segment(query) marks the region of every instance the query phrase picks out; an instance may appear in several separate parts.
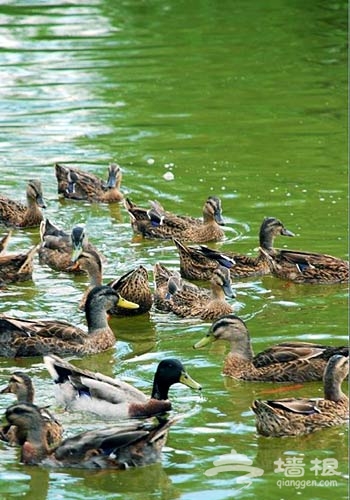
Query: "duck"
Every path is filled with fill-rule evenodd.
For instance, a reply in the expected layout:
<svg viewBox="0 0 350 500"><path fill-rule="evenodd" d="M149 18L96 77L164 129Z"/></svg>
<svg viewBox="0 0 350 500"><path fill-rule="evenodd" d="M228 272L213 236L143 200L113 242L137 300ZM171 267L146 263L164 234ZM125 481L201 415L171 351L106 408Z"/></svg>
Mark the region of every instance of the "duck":
<svg viewBox="0 0 350 500"><path fill-rule="evenodd" d="M108 179L106 183L101 179L94 175L77 168L64 166L59 164L55 164L55 173L58 185L58 194L63 195L64 198L76 200L85 200L91 202L96 202L109 203L120 202L125 198L120 188L122 177L122 172L120 166L115 163L111 163L108 168Z"/></svg>
<svg viewBox="0 0 350 500"><path fill-rule="evenodd" d="M20 228L27 228L39 226L43 218L41 208L46 208L46 205L44 201L41 181L37 179L32 179L27 182L26 194L27 204L25 205L2 195L0 195L0 222L6 226L10 226Z"/></svg>
<svg viewBox="0 0 350 500"><path fill-rule="evenodd" d="M133 467L139 467L155 463L161 460L162 449L166 442L169 428L183 417L178 415L166 418L158 418L141 421L133 421L100 429L89 430L65 439L55 448L49 449L44 430L44 421L37 406L29 403L17 403L6 409L5 416L9 424L17 426L24 437L24 442L21 447L20 461L25 465L40 465L48 467L53 467L97 469L116 469L123 470Z"/></svg>
<svg viewBox="0 0 350 500"><path fill-rule="evenodd" d="M185 246L179 238L172 238L178 252L180 261L180 273L183 278L191 280L200 280L205 281L209 280L214 269L220 265L228 268L232 278L241 278L259 276L270 274L270 264L267 255L273 252L273 246L276 236L280 235L290 237L295 236L293 232L286 228L280 220L274 217L265 217L260 227L259 238L260 247L257 256L254 257L229 251L221 252L203 245L197 247Z"/></svg>
<svg viewBox="0 0 350 500"><path fill-rule="evenodd" d="M334 256L325 254L302 251L296 251L284 249L274 250L274 252L268 253L264 250L270 269L271 274L276 277L298 284L302 284L306 283L313 284L328 284L349 283L349 262Z"/></svg>
<svg viewBox="0 0 350 500"><path fill-rule="evenodd" d="M173 358L167 358L160 361L154 375L152 392L150 397L138 389L120 379L115 379L102 374L78 368L67 361L55 355L50 354L43 357L45 366L55 383L55 396L58 404L66 409L93 413L108 419L141 418L147 418L162 414L171 410L172 406L168 398L169 389L173 384L180 383L197 390L201 390L201 386L191 378L180 360Z"/></svg>
<svg viewBox="0 0 350 500"><path fill-rule="evenodd" d="M191 285L180 283L177 275L173 279L170 272L170 278L168 281L168 286L167 293L163 300L168 302L159 308L163 310L168 307L171 312L181 317L186 317L199 318L203 320L213 320L223 315L233 311L233 306L226 301L225 297L233 298L235 295L232 289L230 276L228 268L220 267L214 270L210 283L212 285L210 290ZM158 263L154 268L154 275L157 276L157 268L160 267ZM157 296L157 303L159 303L161 297L160 292ZM163 269L168 270L163 265ZM157 283L157 277L154 282Z"/></svg>
<svg viewBox="0 0 350 500"><path fill-rule="evenodd" d="M34 258L38 248L36 244L27 251L15 253L1 254L0 257L0 281L4 284L28 281L32 280L34 265Z"/></svg>
<svg viewBox="0 0 350 500"><path fill-rule="evenodd" d="M182 241L190 241L198 243L202 243L212 241L220 241L224 239L225 234L221 226L223 226L221 199L215 196L209 196L205 202L203 208L203 219L198 219L193 217L177 215L167 211L156 201L151 202L151 208L147 209L139 207L132 202L129 197L125 199L124 205L130 216L131 224L132 228L135 233L140 234L145 238L156 239L169 239L176 238Z"/></svg>
<svg viewBox="0 0 350 500"><path fill-rule="evenodd" d="M33 403L35 391L31 377L22 371L14 371L11 375L7 386L0 390L0 394L11 393L17 395L17 403ZM45 434L47 442L50 447L57 445L61 442L63 431L62 425L58 421L46 408L38 408L43 419L43 430ZM1 428L0 433L0 439L10 443L12 445L20 445L24 443L23 437L16 426L6 425Z"/></svg>
<svg viewBox="0 0 350 500"><path fill-rule="evenodd" d="M290 381L299 383L322 380L324 370L330 357L336 354L348 356L349 352L348 346L328 346L320 344L305 342L285 342L274 345L259 353L254 355L249 332L245 322L234 314L227 314L213 322L207 334L192 347L198 349L217 341L227 341L230 345L230 351L224 360L223 374L238 380L276 382L285 382Z"/></svg>
<svg viewBox="0 0 350 500"><path fill-rule="evenodd" d="M102 352L114 346L115 342L115 336L107 321L107 310L117 304L122 307L137 308L137 304L125 300L109 286L99 286L91 290L87 298L85 309L85 314L87 325L87 331L75 325L65 321L53 319L24 319L0 315L0 357L14 358L20 357L41 356L48 353L85 355Z"/></svg>
<svg viewBox="0 0 350 500"><path fill-rule="evenodd" d="M143 314L149 312L153 303L153 296L149 284L148 271L144 266L141 265L127 272L121 276L109 282L107 285L117 292L126 299L138 304L139 308L130 310L120 307L114 307L107 312L112 316L130 316ZM103 275L102 262L99 253L93 250L81 250L81 252L75 253L71 260L75 263L71 267L80 269L88 273L90 281L89 287L84 293L79 305L79 309L84 310L87 295L90 289L98 285L102 285L103 281Z"/></svg>
<svg viewBox="0 0 350 500"><path fill-rule="evenodd" d="M89 242L88 239L85 226L83 224L79 224L73 227L70 233L63 230L54 225L47 217L40 225L40 232L41 242L38 248L39 263L47 266L56 271L77 274L85 274L85 271L74 266L72 260L72 256L78 254L84 249L97 251L96 247Z"/></svg>
<svg viewBox="0 0 350 500"><path fill-rule="evenodd" d="M325 369L323 378L324 390L324 398L294 398L275 400L254 400L252 404L251 408L255 415L257 433L263 436L273 437L294 436L303 436L324 428L340 425L348 421L349 415L349 401L347 396L342 392L341 384L348 375L349 369L349 358L345 357L340 354L335 354L329 359Z"/></svg>

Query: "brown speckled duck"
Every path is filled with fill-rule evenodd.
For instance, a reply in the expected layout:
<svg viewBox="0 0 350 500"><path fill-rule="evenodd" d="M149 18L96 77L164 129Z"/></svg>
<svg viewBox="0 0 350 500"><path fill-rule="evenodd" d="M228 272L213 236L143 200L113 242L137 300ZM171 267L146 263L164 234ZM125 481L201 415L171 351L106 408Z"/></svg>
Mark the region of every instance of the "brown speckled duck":
<svg viewBox="0 0 350 500"><path fill-rule="evenodd" d="M303 283L318 284L326 284L349 283L349 262L336 257L325 254L280 249L270 253L265 252L270 269L271 274L277 277L299 284Z"/></svg>
<svg viewBox="0 0 350 500"><path fill-rule="evenodd" d="M232 378L250 381L284 382L288 381L299 382L322 380L325 367L330 357L335 354L341 354L348 357L348 346L335 347L305 342L285 342L273 346L255 355L252 348L249 332L245 323L242 319L233 314L228 314L220 318L212 324L206 336L195 344L193 348L200 348L219 340L227 341L230 345L230 351L224 360L223 374Z"/></svg>
<svg viewBox="0 0 350 500"><path fill-rule="evenodd" d="M0 394L11 393L17 395L17 403L33 403L35 391L31 378L26 373L19 371L15 371L10 377L8 385L1 390L0 389ZM38 408L43 419L43 432L45 433L47 442L50 447L57 445L62 441L62 426L50 412L45 408ZM6 425L0 429L0 439L8 442L13 445L22 445L24 442L24 438L20 434L19 430L16 426Z"/></svg>
<svg viewBox="0 0 350 500"><path fill-rule="evenodd" d="M140 234L145 238L158 239L169 239L176 238L182 241L190 241L200 243L212 241L221 241L224 237L224 232L221 227L223 224L221 202L219 198L211 195L206 201L203 208L203 219L199 219L192 217L176 215L164 210L164 208L157 202L151 202L151 208L147 209L136 206L128 197L125 201L125 206L130 216L132 229L135 233Z"/></svg>
<svg viewBox="0 0 350 500"><path fill-rule="evenodd" d="M200 390L201 386L191 378L180 361L172 358L162 360L158 365L154 377L152 393L150 397L138 389L120 379L115 379L104 375L79 368L56 356L49 355L44 357L44 363L55 383L55 396L58 404L68 409L94 413L106 418L114 419L129 418L144 418L162 414L171 410L171 403L168 398L168 391L173 384L181 383L194 389Z"/></svg>
<svg viewBox="0 0 350 500"><path fill-rule="evenodd" d="M33 246L28 252L1 254L0 257L0 281L3 283L10 283L26 281L31 280L33 272L34 266L34 257L37 251L37 246Z"/></svg>
<svg viewBox="0 0 350 500"><path fill-rule="evenodd" d="M26 465L42 465L50 467L68 467L94 469L125 469L152 464L161 460L162 449L166 442L169 428L182 417L177 416L166 418L157 418L145 421L129 422L106 428L90 430L66 439L58 446L50 451L43 430L43 420L37 406L27 403L20 403L7 408L5 416L10 425L17 425L25 440L21 450L21 462Z"/></svg>
<svg viewBox="0 0 350 500"><path fill-rule="evenodd" d="M129 271L120 277L106 284L126 299L138 304L140 308L127 310L118 306L109 310L108 313L113 316L126 316L143 314L150 311L153 303L153 298L149 283L147 270L141 265L136 268ZM103 272L101 259L99 254L92 250L87 250L76 253L73 257L75 263L74 268L76 267L87 272L89 276L90 283L80 302L79 307L82 311L84 309L87 295L94 286L101 285L103 280Z"/></svg>
<svg viewBox="0 0 350 500"><path fill-rule="evenodd" d="M221 265L228 268L232 277L239 277L260 276L270 273L270 264L267 255L273 251L273 245L275 237L279 235L286 236L295 236L292 232L285 228L281 221L273 217L268 217L263 220L259 233L260 249L257 257L251 257L246 255L233 252L220 252L205 246L193 247L184 245L180 240L175 238L174 242L178 251L180 260L180 270L181 276L187 279L198 280L209 280L214 269Z"/></svg>
<svg viewBox="0 0 350 500"><path fill-rule="evenodd" d="M173 274L163 266L156 264L154 269L155 281L156 286L161 284L161 280L156 276L160 274L159 268L164 275L164 268L169 275L167 292L164 295L164 289L160 288L155 291L156 297L155 304L158 304L160 310L168 310L182 317L196 317L205 320L212 320L216 319L222 315L233 312L233 306L226 301L225 296L231 298L235 296L231 286L231 282L229 270L223 267L215 268L210 282L211 286L210 290L199 287L179 281L177 272Z"/></svg>
<svg viewBox="0 0 350 500"><path fill-rule="evenodd" d="M318 430L342 424L347 422L349 417L349 402L348 397L341 391L341 383L347 377L349 369L349 358L336 354L330 358L326 367L323 378L324 384L324 398L316 398L312 399L302 398L293 398L277 400L255 400L252 405L252 409L255 414L256 422L256 427L259 434L270 437L299 436L308 434Z"/></svg>
<svg viewBox="0 0 350 500"><path fill-rule="evenodd" d="M115 336L107 321L107 310L117 305L132 308L138 308L137 304L125 300L109 286L100 286L91 290L87 298L85 309L86 321L88 327L87 331L65 321L44 319L28 320L0 315L0 356L9 358L18 357L38 356L50 353L61 354L72 354L81 355L98 353L113 347L115 343Z"/></svg>
<svg viewBox="0 0 350 500"><path fill-rule="evenodd" d="M2 195L0 195L0 223L1 223L7 226L11 226L21 228L34 227L39 226L43 218L41 208L46 208L43 197L41 182L37 179L33 179L28 181L26 192L27 206Z"/></svg>
<svg viewBox="0 0 350 500"><path fill-rule="evenodd" d="M94 175L83 171L77 168L64 166L59 164L55 164L55 172L58 185L58 193L66 198L76 200L85 200L91 202L97 202L108 203L121 202L124 198L120 188L122 177L122 172L119 165L113 163L108 166L108 179L106 183L101 179Z"/></svg>
<svg viewBox="0 0 350 500"><path fill-rule="evenodd" d="M72 265L72 255L85 249L95 251L97 250L92 244L88 242L87 234L84 225L77 225L73 227L70 234L57 227L47 219L41 223L40 228L41 243L38 249L39 261L41 265L46 265L56 271L72 273L81 273L84 271Z"/></svg>

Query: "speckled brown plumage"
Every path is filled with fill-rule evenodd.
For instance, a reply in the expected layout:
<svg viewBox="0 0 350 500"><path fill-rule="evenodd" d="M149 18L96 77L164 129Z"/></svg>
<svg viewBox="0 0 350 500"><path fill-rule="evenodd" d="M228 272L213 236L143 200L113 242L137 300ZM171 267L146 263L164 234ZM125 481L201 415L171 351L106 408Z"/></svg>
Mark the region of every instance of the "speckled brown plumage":
<svg viewBox="0 0 350 500"><path fill-rule="evenodd" d="M11 393L17 395L17 403L33 403L35 391L31 378L25 373L20 371L16 371L10 377L8 385L0 391L0 394ZM56 446L62 441L62 426L52 414L45 408L39 408L39 410L43 419L43 432L45 432L47 442L49 446ZM13 425L5 425L0 430L0 439L8 442L12 445L22 445L25 439L18 427Z"/></svg>
<svg viewBox="0 0 350 500"><path fill-rule="evenodd" d="M348 346L328 346L305 342L286 342L272 346L254 356L249 333L245 323L242 319L233 314L229 314L221 317L212 324L206 336L193 346L199 348L219 340L227 341L230 345L230 350L224 361L223 374L236 379L251 381L264 381L283 382L287 381L300 382L322 380L324 370L328 361L332 355L337 354L348 356Z"/></svg>
<svg viewBox="0 0 350 500"><path fill-rule="evenodd" d="M41 208L46 208L43 197L41 182L35 179L28 181L26 192L27 206L2 195L0 195L0 223L4 224L4 225L24 228L25 227L34 227L39 226L43 218Z"/></svg>
<svg viewBox="0 0 350 500"><path fill-rule="evenodd" d="M303 398L272 400L267 401L255 400L252 405L252 409L255 414L256 420L256 425L258 433L264 436L278 437L287 436L298 436L308 434L321 429L345 423L349 417L349 402L348 398L341 390L341 383L348 374L349 366L349 362L348 358L338 355L334 355L329 360L324 373L324 398L307 399Z"/></svg>
<svg viewBox="0 0 350 500"><path fill-rule="evenodd" d="M176 238L182 241L191 241L201 243L212 241L221 241L224 237L224 232L221 227L224 223L222 219L222 212L220 199L211 195L206 201L203 207L203 219L185 216L176 215L167 211L157 202L151 202L151 208L147 209L136 206L130 199L126 198L125 202L125 206L130 216L132 229L136 233L141 234L144 238L159 239L169 239Z"/></svg>
<svg viewBox="0 0 350 500"><path fill-rule="evenodd" d="M324 254L299 251L285 250L276 250L267 256L271 272L274 276L297 283L324 284L349 283L349 262L336 257Z"/></svg>
<svg viewBox="0 0 350 500"><path fill-rule="evenodd" d="M88 329L86 331L68 322L56 320L28 320L0 315L0 356L12 358L17 357L39 356L47 353L84 355L101 352L110 348L115 344L115 336L108 324L106 310L121 302L122 298L108 286L93 288L88 296L85 311ZM129 307L137 307L137 305L130 303Z"/></svg>
<svg viewBox="0 0 350 500"><path fill-rule="evenodd" d="M69 233L58 228L47 219L40 224L40 230L41 242L38 249L39 261L40 265L46 265L52 269L57 271L78 274L84 273L84 271L72 265L72 250L78 246L83 249L96 251L96 249L88 240L84 227L78 225L73 227L71 232Z"/></svg>
<svg viewBox="0 0 350 500"><path fill-rule="evenodd" d="M28 252L24 253L10 254L0 254L0 280L4 283L11 283L24 281L31 280L34 266L34 257L37 250L37 246L31 248Z"/></svg>
<svg viewBox="0 0 350 500"><path fill-rule="evenodd" d="M113 203L122 201L124 197L120 189L122 174L120 166L112 162L108 168L108 180L106 182L94 175L77 168L55 164L55 173L58 185L58 193L68 199L79 200L85 200L91 202Z"/></svg>
<svg viewBox="0 0 350 500"><path fill-rule="evenodd" d="M9 423L20 428L25 440L21 452L21 462L27 465L42 464L53 467L67 467L97 469L122 469L141 466L157 462L161 459L161 452L167 438L169 427L178 421L179 417L157 419L153 421L139 422L130 422L126 425L115 426L103 429L97 429L85 432L66 439L55 449L50 450L47 443L43 429L43 420L37 407L28 403L21 403L9 407L6 411L6 417Z"/></svg>
<svg viewBox="0 0 350 500"><path fill-rule="evenodd" d="M0 254L6 251L9 241L12 235L12 231L10 231L2 237L0 241Z"/></svg>
<svg viewBox="0 0 350 500"><path fill-rule="evenodd" d="M228 268L232 277L244 277L265 275L270 273L270 269L267 254L272 251L275 237L279 235L286 236L293 236L292 232L285 228L281 221L275 218L265 218L260 228L259 239L261 249L259 251L257 256L253 257L229 251L222 252L203 246L197 248L185 245L175 238L174 242L178 251L180 260L180 270L181 276L187 279L198 280L209 280L214 269L221 265Z"/></svg>
<svg viewBox="0 0 350 500"><path fill-rule="evenodd" d="M107 312L113 316L131 316L143 314L150 311L153 303L153 298L149 283L148 273L145 267L141 265L136 268L129 271L120 277L108 283L111 288L117 292L124 298L138 304L139 308L130 310L120 307L113 307ZM101 258L97 252L91 250L81 251L81 253L76 259L76 264L78 268L87 272L89 276L90 282L88 289L84 293L79 305L79 308L83 310L85 305L86 297L90 289L97 285L101 285L103 280L103 272Z"/></svg>
<svg viewBox="0 0 350 500"><path fill-rule="evenodd" d="M210 283L210 290L201 288L178 280L177 272L174 276L174 280L170 277L168 281L168 290L164 296L164 290L161 286L158 293L156 288L156 303L158 303L161 310L168 310L182 317L196 317L205 320L213 320L224 314L233 312L233 306L226 301L225 296L233 298L234 294L232 289L229 271L226 268L220 267L214 270ZM166 274L164 270L171 274L163 265L163 274ZM157 264L154 271L155 275L157 274ZM160 284L160 280L155 279L156 283Z"/></svg>

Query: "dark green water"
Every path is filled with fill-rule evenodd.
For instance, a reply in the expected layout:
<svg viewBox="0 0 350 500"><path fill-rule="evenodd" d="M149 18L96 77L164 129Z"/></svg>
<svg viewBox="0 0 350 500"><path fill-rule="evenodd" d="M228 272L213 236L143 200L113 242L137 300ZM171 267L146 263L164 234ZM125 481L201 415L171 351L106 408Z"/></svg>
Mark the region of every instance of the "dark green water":
<svg viewBox="0 0 350 500"><path fill-rule="evenodd" d="M278 240L278 245L323 252L348 259L347 72L347 2L313 1L309 2L273 0L263 2L231 1L77 1L14 1L0 5L1 68L0 193L23 200L27 178L40 177L48 205L46 216L68 230L76 222L86 222L89 238L108 258L104 273L106 281L142 263L151 271L156 261L178 268L178 257L171 243L135 240L124 208L58 201L53 166L55 162L69 163L104 177L108 163L115 160L123 167L123 189L133 201L144 204L155 197L171 211L198 216L208 194L221 196L228 238L216 247L254 254L259 226L264 216L277 216L298 236L292 240ZM125 377L148 393L157 362L164 356L181 357L192 376L203 384L203 399L179 385L170 392L175 409L189 416L172 429L160 465L122 472L51 471L19 465L18 450L1 445L0 474L0 498L52 499L141 499L222 500L235 498L310 499L347 498L347 427L334 428L305 438L271 439L257 437L250 405L254 397L322 396L322 385L316 382L286 393L276 385L235 382L220 376L226 346L216 344L211 350L193 351L192 346L207 331L209 324L153 312L147 318L113 320L112 325L118 340L113 351L75 362L82 366ZM318 341L335 345L348 341L348 289L344 286L294 286L270 277L235 282L240 315L247 320L256 352L274 343L287 339ZM1 293L0 312L25 317L54 317L85 324L77 306L87 280L56 273L35 263L34 282L12 285ZM89 416L62 413L55 407L52 385L40 359L1 360L0 365L1 384L15 368L25 369L34 379L39 404L53 404L69 435L97 422ZM239 482L243 472L230 471L211 476L204 474L222 456L234 450L264 473L249 484ZM274 461L302 459L302 474L293 479L317 482L303 487L288 486L284 472L275 472ZM39 240L38 230L15 231L9 250L25 249ZM340 475L323 476L311 468L314 460L336 459ZM1 412L12 402L12 397L0 398ZM162 175L171 170L175 179L167 182ZM327 487L318 483L323 479L337 482Z"/></svg>

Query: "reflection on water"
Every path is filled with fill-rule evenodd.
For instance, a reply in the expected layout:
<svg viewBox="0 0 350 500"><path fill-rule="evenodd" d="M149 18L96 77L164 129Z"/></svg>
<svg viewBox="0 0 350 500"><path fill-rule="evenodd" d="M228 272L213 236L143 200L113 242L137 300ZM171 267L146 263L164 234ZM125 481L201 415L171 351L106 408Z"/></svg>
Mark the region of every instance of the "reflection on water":
<svg viewBox="0 0 350 500"><path fill-rule="evenodd" d="M40 177L47 203L46 216L65 230L84 221L90 239L105 256L104 278L106 282L141 264L148 269L152 288L152 266L158 261L177 270L179 258L171 241L145 241L132 234L129 217L123 205L97 205L58 199L53 163L70 163L104 178L108 162L117 161L123 169L122 191L143 206L155 198L171 212L200 216L203 202L210 194L221 198L226 225L226 240L210 247L256 255L259 228L264 216L276 216L297 235L292 241L278 241L278 245L348 257L347 177L346 42L346 6L342 3L273 0L266 3L236 1L150 2L121 1L117 6L104 0L27 2L22 0L1 5L0 38L2 49L0 175L0 193L24 201L27 178ZM162 464L118 474L92 471L49 471L18 465L18 451L1 444L0 497L11 498L15 489L26 498L154 498L196 500L205 494L213 500L269 495L270 499L288 498L293 490L278 490L273 462L281 457L302 455L308 464L312 459L337 458L342 475L346 472L347 442L344 428L331 429L302 439L273 440L256 437L251 401L265 391L278 398L278 386L233 381L220 375L227 348L224 344L195 352L191 346L205 334L210 324L152 311L148 316L112 319L111 324L117 340L114 350L72 361L79 366L125 378L147 393L151 391L154 369L163 356L180 357L193 377L204 385L202 398L182 386L173 386L170 396L176 411L186 411L190 415L171 429ZM282 340L308 340L336 345L346 343L348 324L347 286L298 286L269 277L233 282L241 308L239 314L247 321L255 352ZM85 327L84 315L76 308L89 279L55 272L36 263L32 282L9 285L1 291L0 312L27 318L47 317L63 319ZM23 369L34 377L37 402L53 406L69 435L102 422L55 408L52 383L40 359L0 359L0 383L5 382L14 369ZM265 471L247 488L237 491L236 475L206 477L204 471L233 449ZM26 249L39 241L38 229L14 231L9 247L10 252ZM281 396L322 395L321 382L286 392L281 389ZM309 487L304 494L315 499L328 498L330 491ZM346 498L345 485L339 481L336 498ZM0 398L1 413L13 400L12 396ZM303 478L315 479L309 470ZM173 181L163 176L171 171Z"/></svg>

